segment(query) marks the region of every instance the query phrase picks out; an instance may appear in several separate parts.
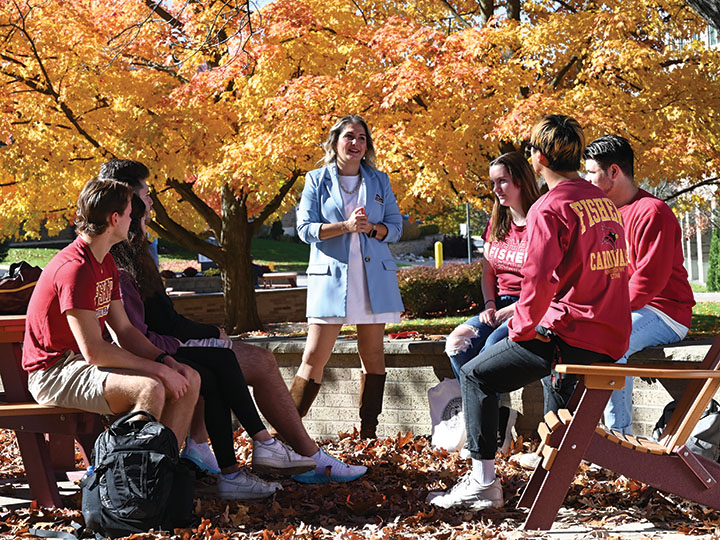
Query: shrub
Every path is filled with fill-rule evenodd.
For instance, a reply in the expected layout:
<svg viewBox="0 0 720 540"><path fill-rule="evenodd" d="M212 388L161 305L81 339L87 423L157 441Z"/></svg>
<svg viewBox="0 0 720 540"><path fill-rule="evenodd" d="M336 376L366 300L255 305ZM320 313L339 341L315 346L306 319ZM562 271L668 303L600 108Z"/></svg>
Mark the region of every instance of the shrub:
<svg viewBox="0 0 720 540"><path fill-rule="evenodd" d="M402 233L400 241L405 241L414 240L420 237L420 225L416 222L410 222L408 218L404 218L402 225Z"/></svg>
<svg viewBox="0 0 720 540"><path fill-rule="evenodd" d="M435 224L429 224L425 225L420 226L420 234L421 236L425 236L437 234L439 233L439 226Z"/></svg>
<svg viewBox="0 0 720 540"><path fill-rule="evenodd" d="M398 271L398 280L406 314L411 317L453 315L459 312L466 312L482 304L481 278L482 274L482 262L478 261L471 264L454 263L445 265L440 268L425 266L419 266L404 268Z"/></svg>
<svg viewBox="0 0 720 540"><path fill-rule="evenodd" d="M720 291L720 229L713 229L708 265L707 290L710 291Z"/></svg>
<svg viewBox="0 0 720 540"><path fill-rule="evenodd" d="M463 236L447 235L442 239L443 249L443 256L445 259L450 258L466 258L468 254L467 245L467 238Z"/></svg>
<svg viewBox="0 0 720 540"><path fill-rule="evenodd" d="M276 240L280 240L283 236L284 232L283 227L280 220L273 222L271 227L270 234L271 239Z"/></svg>

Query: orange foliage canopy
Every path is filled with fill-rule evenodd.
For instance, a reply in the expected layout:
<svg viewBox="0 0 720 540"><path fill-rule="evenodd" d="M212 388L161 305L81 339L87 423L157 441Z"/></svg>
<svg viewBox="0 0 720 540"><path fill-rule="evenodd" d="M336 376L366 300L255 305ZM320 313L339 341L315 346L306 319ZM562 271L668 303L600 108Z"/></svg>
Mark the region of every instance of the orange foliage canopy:
<svg viewBox="0 0 720 540"><path fill-rule="evenodd" d="M575 116L586 129L588 140L611 131L629 138L638 156L637 176L656 182L715 175L720 161L718 114L720 55L692 38L706 27L682 0L567 0L562 3L526 0L519 21L500 14L477 27L482 1L466 0L275 0L248 18L247 2L202 3L102 0L49 0L40 3L0 2L0 140L8 144L0 148L0 234L35 233L44 219L52 232L71 220L78 191L107 157L138 158L151 168L158 209L153 229L160 234L216 259L234 288L250 289L249 240L263 222L296 203L304 173L318 165L321 143L334 119L351 112L362 114L373 128L381 168L389 173L402 209L423 218L469 199L479 203L489 193L485 182L489 160L504 151L523 148L533 123L545 113L559 112ZM209 227L220 241L218 248L203 242L198 234ZM230 265L241 265L241 275L227 275Z"/></svg>

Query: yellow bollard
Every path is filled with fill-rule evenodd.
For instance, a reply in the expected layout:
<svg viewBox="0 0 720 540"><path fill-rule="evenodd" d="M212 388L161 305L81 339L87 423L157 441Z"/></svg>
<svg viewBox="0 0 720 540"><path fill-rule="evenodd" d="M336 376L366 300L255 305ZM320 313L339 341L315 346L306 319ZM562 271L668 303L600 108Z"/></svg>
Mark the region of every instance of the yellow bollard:
<svg viewBox="0 0 720 540"><path fill-rule="evenodd" d="M269 267L271 272L274 272L275 270L275 262L272 261L268 263L268 267Z"/></svg>
<svg viewBox="0 0 720 540"><path fill-rule="evenodd" d="M434 243L435 265L436 268L440 268L443 264L443 247L442 242L438 241Z"/></svg>

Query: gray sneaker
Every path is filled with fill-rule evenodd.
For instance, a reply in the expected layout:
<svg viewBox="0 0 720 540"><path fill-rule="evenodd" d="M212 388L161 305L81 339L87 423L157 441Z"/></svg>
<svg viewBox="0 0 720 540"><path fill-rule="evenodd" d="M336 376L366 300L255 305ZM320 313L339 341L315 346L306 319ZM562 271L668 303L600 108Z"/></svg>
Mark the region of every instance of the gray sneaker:
<svg viewBox="0 0 720 540"><path fill-rule="evenodd" d="M435 492L428 495L428 500L432 505L447 509L452 508L467 508L473 510L483 510L489 508L498 508L504 506L503 495L500 479L496 478L493 483L487 486L480 485L468 471L455 486L446 492L442 493Z"/></svg>
<svg viewBox="0 0 720 540"><path fill-rule="evenodd" d="M235 499L242 500L263 499L271 496L278 490L283 488L278 482L266 482L243 468L239 470L234 478L221 474L218 479L217 486L218 496L224 499Z"/></svg>
<svg viewBox="0 0 720 540"><path fill-rule="evenodd" d="M316 462L310 457L302 456L293 451L289 446L275 438L274 444L267 445L257 442L253 444L252 467L255 472L262 473L276 474L289 476L306 472L316 468Z"/></svg>

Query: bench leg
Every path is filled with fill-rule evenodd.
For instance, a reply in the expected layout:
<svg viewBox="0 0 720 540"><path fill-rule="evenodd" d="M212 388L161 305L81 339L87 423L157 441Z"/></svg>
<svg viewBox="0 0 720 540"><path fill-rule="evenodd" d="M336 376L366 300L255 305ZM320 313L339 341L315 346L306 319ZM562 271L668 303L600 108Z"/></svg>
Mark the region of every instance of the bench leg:
<svg viewBox="0 0 720 540"><path fill-rule="evenodd" d="M75 458L74 437L70 435L60 434L48 434L48 443L53 466L54 470L58 472L58 475L62 477L62 473L76 469Z"/></svg>
<svg viewBox="0 0 720 540"><path fill-rule="evenodd" d="M536 468L532 475L517 504L517 508L530 508L535 500L538 493L544 482L548 472L540 463ZM567 408L573 413L576 409L585 389L582 378L580 379L570 399L567 404ZM555 448L559 447L565 432L565 426L563 428L553 432L548 442L549 445Z"/></svg>
<svg viewBox="0 0 720 540"><path fill-rule="evenodd" d="M61 507L61 502L48 445L43 433L23 433L15 431L29 485L33 497L41 507Z"/></svg>
<svg viewBox="0 0 720 540"><path fill-rule="evenodd" d="M562 442L558 448L558 453L550 469L544 476L542 483L525 522L523 526L524 530L549 530L566 495L580 463L595 432L595 428L603 412L612 391L601 391L584 389L583 395L570 423L565 432Z"/></svg>

